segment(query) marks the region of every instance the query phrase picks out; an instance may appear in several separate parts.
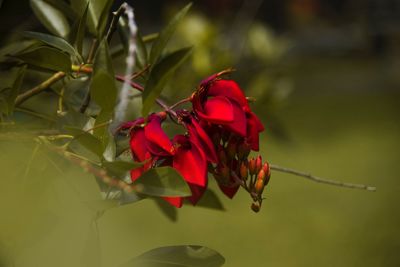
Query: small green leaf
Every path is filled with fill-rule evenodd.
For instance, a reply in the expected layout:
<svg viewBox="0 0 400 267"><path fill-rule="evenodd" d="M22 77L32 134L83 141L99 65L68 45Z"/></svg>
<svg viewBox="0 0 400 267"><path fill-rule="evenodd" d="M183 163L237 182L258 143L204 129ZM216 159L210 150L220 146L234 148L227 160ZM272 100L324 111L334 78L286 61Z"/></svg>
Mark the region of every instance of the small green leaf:
<svg viewBox="0 0 400 267"><path fill-rule="evenodd" d="M76 50L66 41L62 38L55 36L47 34L36 32L30 32L28 31L23 34L26 37L36 39L42 41L42 42L67 53L72 56L77 56L78 54Z"/></svg>
<svg viewBox="0 0 400 267"><path fill-rule="evenodd" d="M102 36L98 35L100 28L104 28L107 22L111 6L113 2L112 0L71 0L71 5L74 10L79 14L83 14L84 10L88 5L88 18L87 25L89 30L91 34L95 35L101 38Z"/></svg>
<svg viewBox="0 0 400 267"><path fill-rule="evenodd" d="M22 60L30 65L51 70L58 71L70 72L71 68L71 60L69 55L57 49L49 47L43 46L39 46L41 47L36 47L32 49L28 49L14 55L16 57Z"/></svg>
<svg viewBox="0 0 400 267"><path fill-rule="evenodd" d="M134 162L130 162L117 160L112 162L104 161L102 164L105 168L114 174L119 175L123 175L127 173L127 172L131 170L142 166L143 165L142 163Z"/></svg>
<svg viewBox="0 0 400 267"><path fill-rule="evenodd" d="M31 6L34 12L37 17L46 28L52 33L61 37L66 38L70 31L70 27L66 18L63 13L52 5L43 0L30 0Z"/></svg>
<svg viewBox="0 0 400 267"><path fill-rule="evenodd" d="M174 72L188 57L192 49L190 48L183 48L168 55L162 59L152 68L145 86L145 89L142 96L143 105L142 110L142 115L145 116L150 112L151 108L155 101L160 95L163 89L168 81L172 76Z"/></svg>
<svg viewBox="0 0 400 267"><path fill-rule="evenodd" d="M89 2L85 9L77 24L77 28L75 37L73 42L74 44L74 46L80 55L82 55L83 39L84 41L85 32L87 21L88 8Z"/></svg>
<svg viewBox="0 0 400 267"><path fill-rule="evenodd" d="M104 110L108 111L112 111L116 103L117 95L117 88L115 82L113 69L109 52L109 48L105 39L100 44L100 45L97 51L94 63L94 68L92 82L90 87L91 95L95 102Z"/></svg>
<svg viewBox="0 0 400 267"><path fill-rule="evenodd" d="M8 112L10 115L13 111L16 97L17 97L20 91L20 88L22 84L23 79L25 75L26 69L26 65L24 65L24 66L20 68L18 72L15 80L13 84L9 95L8 96L7 100L8 106Z"/></svg>
<svg viewBox="0 0 400 267"><path fill-rule="evenodd" d="M150 63L152 64L156 63L159 59L161 55L169 40L175 31L178 25L187 13L191 7L193 3L189 3L174 16L170 22L160 34L154 43L150 52Z"/></svg>
<svg viewBox="0 0 400 267"><path fill-rule="evenodd" d="M171 167L164 167L154 168L149 170L144 173L134 182L139 192L147 195L156 196L183 197L192 195L190 189L187 184L182 177L176 170Z"/></svg>
<svg viewBox="0 0 400 267"><path fill-rule="evenodd" d="M162 247L150 250L124 264L123 264L118 267L205 267L203 266L212 267L219 267L224 265L225 261L224 257L216 251L206 247L200 246L176 246Z"/></svg>
<svg viewBox="0 0 400 267"><path fill-rule="evenodd" d="M71 127L63 127L70 133L71 133L78 142L87 149L101 158L103 153L103 145L101 141L93 135L80 129Z"/></svg>

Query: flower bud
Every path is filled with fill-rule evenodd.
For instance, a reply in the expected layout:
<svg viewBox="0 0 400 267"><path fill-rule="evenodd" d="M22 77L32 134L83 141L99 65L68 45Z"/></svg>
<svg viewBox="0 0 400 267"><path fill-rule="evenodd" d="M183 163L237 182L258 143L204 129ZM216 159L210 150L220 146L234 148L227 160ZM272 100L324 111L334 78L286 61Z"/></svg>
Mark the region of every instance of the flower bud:
<svg viewBox="0 0 400 267"><path fill-rule="evenodd" d="M254 202L255 203L252 203L251 208L255 213L256 211L256 213L260 211L260 207L259 203Z"/></svg>
<svg viewBox="0 0 400 267"><path fill-rule="evenodd" d="M230 139L230 141L229 141L226 149L228 158L231 159L235 158L237 150L237 144L235 140L234 139Z"/></svg>
<svg viewBox="0 0 400 267"><path fill-rule="evenodd" d="M249 173L250 175L254 175L256 172L256 162L254 158L251 158L249 161L248 167L249 169Z"/></svg>
<svg viewBox="0 0 400 267"><path fill-rule="evenodd" d="M244 159L247 158L250 152L250 148L249 144L246 144L248 143L244 141L242 142L238 145L237 151L239 160L240 159Z"/></svg>
<svg viewBox="0 0 400 267"><path fill-rule="evenodd" d="M258 175L254 188L255 188L255 192L259 195L263 193L262 192L264 188L264 182L265 174L263 170L261 170Z"/></svg>
<svg viewBox="0 0 400 267"><path fill-rule="evenodd" d="M248 169L245 162L242 162L240 168L240 175L243 180L247 180L248 176Z"/></svg>
<svg viewBox="0 0 400 267"><path fill-rule="evenodd" d="M262 168L263 169L266 176L266 177L269 176L270 176L270 167L268 163L269 162L265 162Z"/></svg>
<svg viewBox="0 0 400 267"><path fill-rule="evenodd" d="M158 112L157 114L162 120L166 119L167 115L168 114L164 111L160 111L162 112Z"/></svg>
<svg viewBox="0 0 400 267"><path fill-rule="evenodd" d="M260 154L256 159L256 168L255 172L257 173L260 172L260 171L262 167L262 158Z"/></svg>
<svg viewBox="0 0 400 267"><path fill-rule="evenodd" d="M265 176L266 177L265 173L263 169L262 169L258 172L257 179L260 180L264 180Z"/></svg>
<svg viewBox="0 0 400 267"><path fill-rule="evenodd" d="M224 149L221 145L221 147L219 147L218 154L218 158L220 163L226 164L227 162L227 157Z"/></svg>

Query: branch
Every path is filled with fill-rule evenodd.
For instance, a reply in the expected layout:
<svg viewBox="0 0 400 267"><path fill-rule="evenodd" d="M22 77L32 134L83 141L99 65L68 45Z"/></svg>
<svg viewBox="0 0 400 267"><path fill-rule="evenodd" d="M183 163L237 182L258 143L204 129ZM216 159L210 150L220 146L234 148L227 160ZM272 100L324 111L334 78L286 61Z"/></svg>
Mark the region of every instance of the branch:
<svg viewBox="0 0 400 267"><path fill-rule="evenodd" d="M337 181L324 178L322 178L306 173L292 169L271 164L270 165L271 170L279 171L280 172L287 173L302 177L318 183L322 183L336 186L349 188L356 189L360 189L370 191L376 191L376 187L364 185L362 184L356 184Z"/></svg>
<svg viewBox="0 0 400 267"><path fill-rule="evenodd" d="M40 93L48 88L52 85L66 76L65 72L60 71L51 76L51 77L35 87L17 96L16 100L15 101L15 106L19 106L20 105L24 102L31 97Z"/></svg>

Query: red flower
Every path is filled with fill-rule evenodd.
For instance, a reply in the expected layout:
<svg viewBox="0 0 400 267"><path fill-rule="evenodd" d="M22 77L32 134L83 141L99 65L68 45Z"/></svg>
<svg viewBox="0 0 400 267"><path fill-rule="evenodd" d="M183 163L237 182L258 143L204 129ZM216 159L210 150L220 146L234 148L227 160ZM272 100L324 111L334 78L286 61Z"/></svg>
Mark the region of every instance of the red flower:
<svg viewBox="0 0 400 267"><path fill-rule="evenodd" d="M246 141L250 144L252 150L259 151L259 141L258 136L264 129L263 125L257 117L251 110L247 100L237 83L231 80L221 80L216 76L212 76L212 78L207 79L201 83L199 90L194 94L192 100L193 108L199 118L213 124L217 124L221 125L227 130L231 131L236 134L247 139Z"/></svg>

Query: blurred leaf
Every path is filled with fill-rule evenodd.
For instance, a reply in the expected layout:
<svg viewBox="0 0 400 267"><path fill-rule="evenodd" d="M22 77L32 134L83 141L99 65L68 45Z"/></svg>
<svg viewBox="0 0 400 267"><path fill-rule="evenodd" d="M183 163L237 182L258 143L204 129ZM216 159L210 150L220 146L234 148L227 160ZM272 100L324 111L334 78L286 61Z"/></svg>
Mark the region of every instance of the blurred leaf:
<svg viewBox="0 0 400 267"><path fill-rule="evenodd" d="M169 219L173 222L176 222L177 220L178 212L176 208L168 203L164 200L156 198L154 199L158 207L163 214Z"/></svg>
<svg viewBox="0 0 400 267"><path fill-rule="evenodd" d="M62 11L65 16L72 21L75 21L77 18L77 14L65 1L55 0L43 0L47 3L51 5L57 9Z"/></svg>
<svg viewBox="0 0 400 267"><path fill-rule="evenodd" d="M78 14L83 14L84 10L88 5L88 18L87 25L91 34L101 37L98 33L106 24L108 19L108 14L110 11L111 6L113 2L112 0L71 0L71 5Z"/></svg>
<svg viewBox="0 0 400 267"><path fill-rule="evenodd" d="M190 196L191 192L187 184L182 177L176 170L171 167L164 167L154 168L149 170L142 174L134 183L137 187L139 192L147 195L156 196L167 196L171 197L180 196Z"/></svg>
<svg viewBox="0 0 400 267"><path fill-rule="evenodd" d="M52 5L43 0L30 0L31 6L34 12L37 17L46 28L52 33L61 37L66 38L70 31L70 27L66 18L63 13Z"/></svg>
<svg viewBox="0 0 400 267"><path fill-rule="evenodd" d="M32 38L39 40L51 46L59 49L65 52L74 57L78 55L77 51L65 40L62 38L55 36L47 34L36 32L30 32L28 31L23 34L25 37Z"/></svg>
<svg viewBox="0 0 400 267"><path fill-rule="evenodd" d="M2 62L6 61L10 59L10 55L13 55L18 53L24 50L31 49L34 47L36 47L40 46L40 43L35 40L20 40L20 41L8 44L0 49L0 62Z"/></svg>
<svg viewBox="0 0 400 267"><path fill-rule="evenodd" d="M137 36L137 58L140 63L142 66L143 67L147 65L148 61L148 55L146 45L143 40L143 38L140 31L138 29Z"/></svg>
<svg viewBox="0 0 400 267"><path fill-rule="evenodd" d="M150 64L152 64L156 63L159 59L163 51L172 35L175 31L178 25L184 17L189 10L192 5L192 3L190 3L187 5L176 14L169 23L159 35L152 47L150 53Z"/></svg>
<svg viewBox="0 0 400 267"><path fill-rule="evenodd" d="M172 76L174 72L188 57L192 49L190 48L184 48L171 53L166 56L157 63L152 69L149 75L149 77L146 83L145 89L142 96L143 105L142 110L142 115L146 117L155 101L160 95L162 91L166 84Z"/></svg>
<svg viewBox="0 0 400 267"><path fill-rule="evenodd" d="M105 161L102 164L106 169L115 174L119 175L123 175L135 168L141 167L144 164L136 162L131 162L116 160L118 161L111 161L113 162Z"/></svg>
<svg viewBox="0 0 400 267"><path fill-rule="evenodd" d="M71 133L78 142L87 149L101 158L102 158L103 150L103 145L100 140L93 135L80 129L72 127L66 127L68 126L64 127L67 131L67 132Z"/></svg>
<svg viewBox="0 0 400 267"><path fill-rule="evenodd" d="M115 161L116 155L116 145L114 137L112 134L109 134L108 143L103 153L103 158L107 161L111 162Z"/></svg>
<svg viewBox="0 0 400 267"><path fill-rule="evenodd" d="M97 104L104 110L108 111L112 111L116 103L117 95L117 89L114 78L114 73L109 52L109 48L106 40L103 40L98 48L94 62L93 75L92 81L90 89L92 97Z"/></svg>
<svg viewBox="0 0 400 267"><path fill-rule="evenodd" d="M106 1L102 10L99 17L98 23L96 28L98 37L101 38L105 35L105 30L107 25L111 7L113 2L113 0L110 0ZM100 2L100 0L97 1Z"/></svg>
<svg viewBox="0 0 400 267"><path fill-rule="evenodd" d="M125 192L126 191L121 191L121 196L119 200L119 204L121 205L125 205L135 203L144 199L145 199L145 196L137 193L133 191L129 193Z"/></svg>
<svg viewBox="0 0 400 267"><path fill-rule="evenodd" d="M20 91L20 88L22 84L23 79L25 75L26 69L27 68L25 64L24 66L21 67L18 72L15 80L13 84L9 95L8 96L7 100L8 104L8 113L10 114L13 112L15 100L18 95Z"/></svg>
<svg viewBox="0 0 400 267"><path fill-rule="evenodd" d="M79 19L77 23L77 26L76 33L74 33L73 43L75 48L80 55L82 55L83 39L84 41L85 32L87 21L88 8L89 2L84 11L82 15Z"/></svg>
<svg viewBox="0 0 400 267"><path fill-rule="evenodd" d="M14 55L16 57L22 60L30 65L51 70L58 71L70 72L71 68L71 61L69 55L54 48L43 46L32 49L28 49Z"/></svg>
<svg viewBox="0 0 400 267"><path fill-rule="evenodd" d="M196 207L202 207L216 210L225 211L225 209L221 201L215 192L210 189L207 189L203 196L202 196L200 200L196 205Z"/></svg>
<svg viewBox="0 0 400 267"><path fill-rule="evenodd" d="M109 128L108 126L113 113L109 111L102 109L96 118L93 131L94 136L95 136L102 142L103 146L103 151L105 150L109 142L110 133L109 132Z"/></svg>
<svg viewBox="0 0 400 267"><path fill-rule="evenodd" d="M126 263L119 266L120 267L190 267L221 267L225 262L224 257L214 250L201 246L188 246L173 246L156 248L142 254Z"/></svg>

